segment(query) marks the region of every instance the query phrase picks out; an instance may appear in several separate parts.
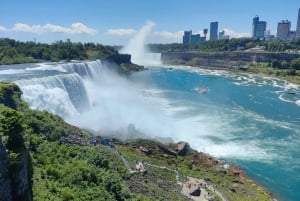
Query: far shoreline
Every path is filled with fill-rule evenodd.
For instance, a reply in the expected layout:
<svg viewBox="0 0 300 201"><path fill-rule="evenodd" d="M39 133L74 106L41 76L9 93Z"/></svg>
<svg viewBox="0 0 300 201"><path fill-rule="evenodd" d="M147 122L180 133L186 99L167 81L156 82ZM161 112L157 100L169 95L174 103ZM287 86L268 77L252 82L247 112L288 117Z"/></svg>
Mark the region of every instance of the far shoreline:
<svg viewBox="0 0 300 201"><path fill-rule="evenodd" d="M166 66L167 68L186 69L190 69L194 70L195 69L199 69L202 71L210 71L223 72L235 74L249 75L264 79L272 79L282 81L288 84L290 84L294 85L298 88L300 88L300 83L293 82L287 79L284 79L283 77L266 74L261 72L257 73L251 72L244 70L242 70L231 68L216 67L210 66L197 66L174 64L160 64L163 66L161 67Z"/></svg>

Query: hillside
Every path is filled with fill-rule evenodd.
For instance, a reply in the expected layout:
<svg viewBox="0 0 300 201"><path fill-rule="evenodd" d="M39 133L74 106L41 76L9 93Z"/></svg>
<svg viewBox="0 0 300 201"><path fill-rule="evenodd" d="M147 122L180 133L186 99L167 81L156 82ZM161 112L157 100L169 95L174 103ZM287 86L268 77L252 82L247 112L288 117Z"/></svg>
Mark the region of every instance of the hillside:
<svg viewBox="0 0 300 201"><path fill-rule="evenodd" d="M0 147L0 201L34 200L130 200L272 200L271 194L248 178L246 174L238 167L225 164L225 161L216 159L204 153L200 153L191 149L188 143L183 142L175 143L170 140L160 139L162 141L137 139L123 142L116 139L107 140L99 136L95 136L85 131L66 123L59 117L44 111L36 111L29 109L28 104L21 100L22 93L18 87L12 83L2 82L0 86L0 126L1 130Z"/></svg>

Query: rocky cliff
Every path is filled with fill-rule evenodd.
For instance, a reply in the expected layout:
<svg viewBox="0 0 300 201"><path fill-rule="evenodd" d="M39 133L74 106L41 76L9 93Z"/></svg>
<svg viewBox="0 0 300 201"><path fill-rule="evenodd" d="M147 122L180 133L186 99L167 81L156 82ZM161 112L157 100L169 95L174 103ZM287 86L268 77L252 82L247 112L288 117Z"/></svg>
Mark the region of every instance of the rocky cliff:
<svg viewBox="0 0 300 201"><path fill-rule="evenodd" d="M9 164L8 155L6 150L0 138L0 201L10 201L12 200L11 185L11 181L9 175Z"/></svg>
<svg viewBox="0 0 300 201"><path fill-rule="evenodd" d="M109 63L109 66L114 67L116 68L118 72L124 74L128 74L132 72L136 72L144 69L144 67L133 63L131 61L131 55L129 54L115 54L117 55L113 55L103 60L104 63Z"/></svg>

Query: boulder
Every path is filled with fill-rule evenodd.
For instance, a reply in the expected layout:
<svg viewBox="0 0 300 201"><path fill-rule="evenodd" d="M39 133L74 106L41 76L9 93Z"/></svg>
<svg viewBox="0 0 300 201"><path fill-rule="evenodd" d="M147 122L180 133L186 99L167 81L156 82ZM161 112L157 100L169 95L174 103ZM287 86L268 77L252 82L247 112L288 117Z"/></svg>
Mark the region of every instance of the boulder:
<svg viewBox="0 0 300 201"><path fill-rule="evenodd" d="M195 185L191 186L191 187L189 191L189 195L196 196L200 196L201 194L201 190L199 186L198 185Z"/></svg>
<svg viewBox="0 0 300 201"><path fill-rule="evenodd" d="M189 150L190 148L189 144L186 142L179 142L177 146L178 154L178 155L183 156L185 156Z"/></svg>

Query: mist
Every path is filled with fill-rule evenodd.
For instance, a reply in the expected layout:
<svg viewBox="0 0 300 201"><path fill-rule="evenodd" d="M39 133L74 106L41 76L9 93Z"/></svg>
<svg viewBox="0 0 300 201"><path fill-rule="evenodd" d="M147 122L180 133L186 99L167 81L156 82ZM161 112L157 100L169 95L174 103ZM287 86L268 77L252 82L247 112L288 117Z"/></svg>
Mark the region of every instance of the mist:
<svg viewBox="0 0 300 201"><path fill-rule="evenodd" d="M133 37L128 43L125 47L120 50L120 53L126 53L131 54L131 58L132 62L141 65L159 65L161 64L160 55L159 53L151 53L147 47L145 46L146 42L146 40L151 34L151 32L152 28L156 25L152 21L148 21Z"/></svg>
<svg viewBox="0 0 300 201"><path fill-rule="evenodd" d="M114 135L122 139L125 139L129 137L147 137L156 135L160 135L157 129L158 122L167 122L168 120L164 115L162 102L159 98L151 97L152 92L145 90L145 86L141 86L129 80L106 68L104 68L103 72L93 79L85 79L84 82L89 99L90 108L80 114L67 117L67 121L78 126L89 130L97 134L113 136Z"/></svg>

